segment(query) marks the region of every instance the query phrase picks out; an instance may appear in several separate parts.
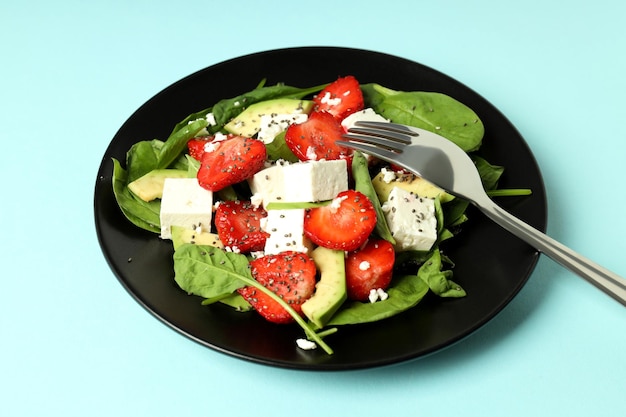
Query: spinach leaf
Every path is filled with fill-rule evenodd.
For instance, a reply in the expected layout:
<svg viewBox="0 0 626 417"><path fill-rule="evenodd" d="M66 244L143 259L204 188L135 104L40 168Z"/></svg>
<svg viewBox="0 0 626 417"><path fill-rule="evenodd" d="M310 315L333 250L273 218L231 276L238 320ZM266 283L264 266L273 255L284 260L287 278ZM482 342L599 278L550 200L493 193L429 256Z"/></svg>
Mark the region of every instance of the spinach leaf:
<svg viewBox="0 0 626 417"><path fill-rule="evenodd" d="M419 269L417 275L423 282L427 284L431 291L441 297L451 297L458 298L466 296L465 290L459 285L450 279L452 276L452 270L442 270L442 258L439 250L436 246L431 252L431 256Z"/></svg>
<svg viewBox="0 0 626 417"><path fill-rule="evenodd" d="M492 190L496 188L499 180L504 171L504 167L490 164L483 158L476 155L471 155L472 158L476 166L484 186L485 190Z"/></svg>
<svg viewBox="0 0 626 417"><path fill-rule="evenodd" d="M286 143L285 138L285 131L283 131L274 138L272 142L266 144L267 158L271 160L278 160L282 159L294 163L299 161L298 157L293 153Z"/></svg>
<svg viewBox="0 0 626 417"><path fill-rule="evenodd" d="M395 240L392 235L378 197L373 187L368 167L368 162L362 153L357 151L353 153L352 168L352 172L355 183L355 190L362 193L371 200L375 209L377 221L376 220L375 232L383 239L395 245Z"/></svg>
<svg viewBox="0 0 626 417"><path fill-rule="evenodd" d="M161 169L169 167L183 152L186 148L187 142L198 134L203 129L208 125L207 119L197 119L182 127L171 134L163 145L158 154L157 163L154 169Z"/></svg>
<svg viewBox="0 0 626 417"><path fill-rule="evenodd" d="M128 183L129 183L141 177L154 169L157 165L158 156L163 144L163 142L159 140L155 139L150 141L141 141L131 146L126 155L126 165L128 172Z"/></svg>
<svg viewBox="0 0 626 417"><path fill-rule="evenodd" d="M467 152L476 150L480 147L484 133L483 123L475 112L464 104L449 96L441 93L420 91L406 92L392 90L376 84L362 85L366 106L372 107L375 111L393 122L421 128L438 134L451 140Z"/></svg>
<svg viewBox="0 0 626 417"><path fill-rule="evenodd" d="M174 252L174 262L175 280L181 289L190 294L194 294L208 299L232 293L238 289L244 287L245 283L239 277L245 277L252 279L247 258L245 255L228 252L201 245L183 244Z"/></svg>
<svg viewBox="0 0 626 417"><path fill-rule="evenodd" d="M245 312L253 310L253 308L240 294L236 293L225 295L211 299L206 299L200 304L205 305L209 305L218 302L227 305L240 312Z"/></svg>
<svg viewBox="0 0 626 417"><path fill-rule="evenodd" d="M115 198L122 212L128 220L140 228L156 233L160 233L160 200L155 200L150 202L146 202L135 197L130 191L127 186L128 182L128 174L121 166L118 160L113 159L114 166L112 179Z"/></svg>
<svg viewBox="0 0 626 417"><path fill-rule="evenodd" d="M425 281L414 275L401 275L393 278L392 286L387 291L389 296L386 300L373 303L357 302L350 302L345 304L330 320L326 325L333 326L366 323L385 319L405 311L417 305L427 293L429 288Z"/></svg>

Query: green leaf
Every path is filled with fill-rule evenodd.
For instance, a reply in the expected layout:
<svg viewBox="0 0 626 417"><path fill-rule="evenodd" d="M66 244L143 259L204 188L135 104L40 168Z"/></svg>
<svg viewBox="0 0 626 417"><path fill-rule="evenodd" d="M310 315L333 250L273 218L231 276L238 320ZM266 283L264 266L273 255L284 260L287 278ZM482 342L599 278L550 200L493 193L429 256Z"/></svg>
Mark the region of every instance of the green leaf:
<svg viewBox="0 0 626 417"><path fill-rule="evenodd" d="M149 141L141 141L136 143L127 151L126 158L126 165L128 172L128 183L129 183L156 169L158 158L158 156L163 145L162 141L156 139Z"/></svg>
<svg viewBox="0 0 626 417"><path fill-rule="evenodd" d="M458 298L466 296L465 290L459 285L450 279L452 276L452 271L448 270L442 271L442 261L440 252L438 248L434 248L431 252L431 257L419 268L417 276L422 280L423 280L434 293L441 297L451 297Z"/></svg>
<svg viewBox="0 0 626 417"><path fill-rule="evenodd" d="M471 155L472 158L482 180L485 190L491 190L497 188L498 182L504 171L504 167L490 164L483 158L476 155Z"/></svg>
<svg viewBox="0 0 626 417"><path fill-rule="evenodd" d="M160 169L169 167L185 150L187 145L187 142L195 136L208 125L207 119L197 119L182 127L171 134L165 142L159 153L155 169Z"/></svg>
<svg viewBox="0 0 626 417"><path fill-rule="evenodd" d="M156 233L160 233L160 200L155 200L150 202L146 202L135 197L130 191L127 186L127 173L121 166L118 160L113 159L114 166L112 179L114 196L122 212L129 221L140 228Z"/></svg>
<svg viewBox="0 0 626 417"><path fill-rule="evenodd" d="M467 152L476 150L480 147L484 133L483 123L475 112L464 104L449 96L441 93L420 91L404 92L391 90L378 85L370 86L361 87L365 94L364 98L375 111L393 122L421 128L438 134L451 140Z"/></svg>
<svg viewBox="0 0 626 417"><path fill-rule="evenodd" d="M419 303L427 293L429 288L424 281L413 275L403 275L398 277L394 277L392 285L387 291L389 296L386 300L373 303L359 302L346 303L331 319L326 325L332 326L366 323L385 319L405 311L413 307Z"/></svg>
<svg viewBox="0 0 626 417"><path fill-rule="evenodd" d="M352 172L355 183L355 190L360 192L370 199L373 204L376 214L376 220L375 233L383 239L395 245L395 240L392 235L390 230L380 202L377 194L374 189L368 167L368 163L367 160L362 153L357 151L353 153L352 168Z"/></svg>
<svg viewBox="0 0 626 417"><path fill-rule="evenodd" d="M230 294L246 285L241 276L252 280L247 257L241 254L227 252L208 246L188 244L183 244L174 252L174 264L175 280L181 289L190 294L194 294L206 298L212 298Z"/></svg>
<svg viewBox="0 0 626 417"><path fill-rule="evenodd" d="M299 161L298 157L294 154L288 146L285 141L285 132L283 131L275 137L273 141L266 144L267 158L271 160L278 160L282 159L291 162L297 162Z"/></svg>

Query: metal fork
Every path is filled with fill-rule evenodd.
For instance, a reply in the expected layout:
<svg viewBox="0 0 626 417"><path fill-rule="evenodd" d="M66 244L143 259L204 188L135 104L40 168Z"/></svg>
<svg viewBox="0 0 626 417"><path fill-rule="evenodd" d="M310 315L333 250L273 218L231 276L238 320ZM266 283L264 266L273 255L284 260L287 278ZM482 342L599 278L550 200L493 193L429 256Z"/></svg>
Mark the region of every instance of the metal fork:
<svg viewBox="0 0 626 417"><path fill-rule="evenodd" d="M364 152L402 167L420 176L449 193L472 203L488 217L499 225L552 259L585 279L621 303L626 307L626 280L603 267L579 254L507 212L490 199L484 189L478 172L473 162L466 152L448 139L426 130L393 123L360 121L344 135L345 141L337 141L340 145Z"/></svg>

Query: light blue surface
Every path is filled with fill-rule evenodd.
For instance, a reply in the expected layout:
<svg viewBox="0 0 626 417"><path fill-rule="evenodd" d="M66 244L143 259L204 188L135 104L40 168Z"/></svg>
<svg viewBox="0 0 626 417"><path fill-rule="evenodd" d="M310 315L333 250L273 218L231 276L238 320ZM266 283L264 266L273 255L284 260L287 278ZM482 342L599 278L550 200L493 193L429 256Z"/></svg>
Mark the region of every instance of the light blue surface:
<svg viewBox="0 0 626 417"><path fill-rule="evenodd" d="M379 369L334 373L290 371L253 364L205 349L172 331L144 311L117 282L99 249L93 223L93 191L99 162L112 136L133 111L164 87L193 72L226 59L267 49L315 45L346 46L386 52L420 62L450 75L479 92L509 117L526 139L541 166L549 198L549 235L625 276L626 80L626 4L622 0L586 2L408 1L388 0L379 4L351 1L288 2L284 1L166 2L167 1L3 2L0 8L0 121L3 152L0 167L4 197L0 206L3 240L0 363L0 416L129 416L274 415L325 416L329 415L504 416L621 416L626 415L626 312L623 306L544 257L520 294L501 314L469 338L449 349L416 361Z"/></svg>

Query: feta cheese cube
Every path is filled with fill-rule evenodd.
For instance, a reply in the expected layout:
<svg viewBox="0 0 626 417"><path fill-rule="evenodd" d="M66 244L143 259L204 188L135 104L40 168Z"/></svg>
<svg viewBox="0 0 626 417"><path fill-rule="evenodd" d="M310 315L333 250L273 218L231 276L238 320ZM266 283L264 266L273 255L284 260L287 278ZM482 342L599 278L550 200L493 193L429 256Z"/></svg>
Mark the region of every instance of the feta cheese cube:
<svg viewBox="0 0 626 417"><path fill-rule="evenodd" d="M161 228L161 238L166 239L171 239L171 225L179 226L204 231L210 231L212 218L213 198L212 192L201 187L196 178L167 178L164 183L163 192L161 202L160 218Z"/></svg>
<svg viewBox="0 0 626 417"><path fill-rule="evenodd" d="M346 131L350 128L354 126L357 121L368 121L385 122L389 122L389 120L378 114L374 110L370 108L366 108L351 114L345 118L341 122L342 126Z"/></svg>
<svg viewBox="0 0 626 417"><path fill-rule="evenodd" d="M262 227L265 232L269 233L265 246L264 251L266 255L275 254L286 251L308 252L312 247L312 243L304 234L304 223L305 209L291 209L289 210L268 210L268 215L262 223Z"/></svg>
<svg viewBox="0 0 626 417"><path fill-rule="evenodd" d="M382 207L391 232L396 242L395 247L396 251L405 251L409 250L424 251L430 250L437 238L437 221L435 213L435 205L433 199L420 197L413 193L402 189L398 187L394 187L390 193L386 202L384 202Z"/></svg>
<svg viewBox="0 0 626 417"><path fill-rule="evenodd" d="M270 202L313 202L329 200L334 198L340 192L348 189L347 164L345 160L322 160L318 161L309 161L290 164L274 165L255 174L249 182L252 193L259 195L265 208Z"/></svg>
<svg viewBox="0 0 626 417"><path fill-rule="evenodd" d="M329 200L335 198L339 192L348 190L347 162L342 159L340 160L328 160L310 161L293 164L285 167L285 172L284 181L286 193L286 201L293 202L313 202Z"/></svg>

